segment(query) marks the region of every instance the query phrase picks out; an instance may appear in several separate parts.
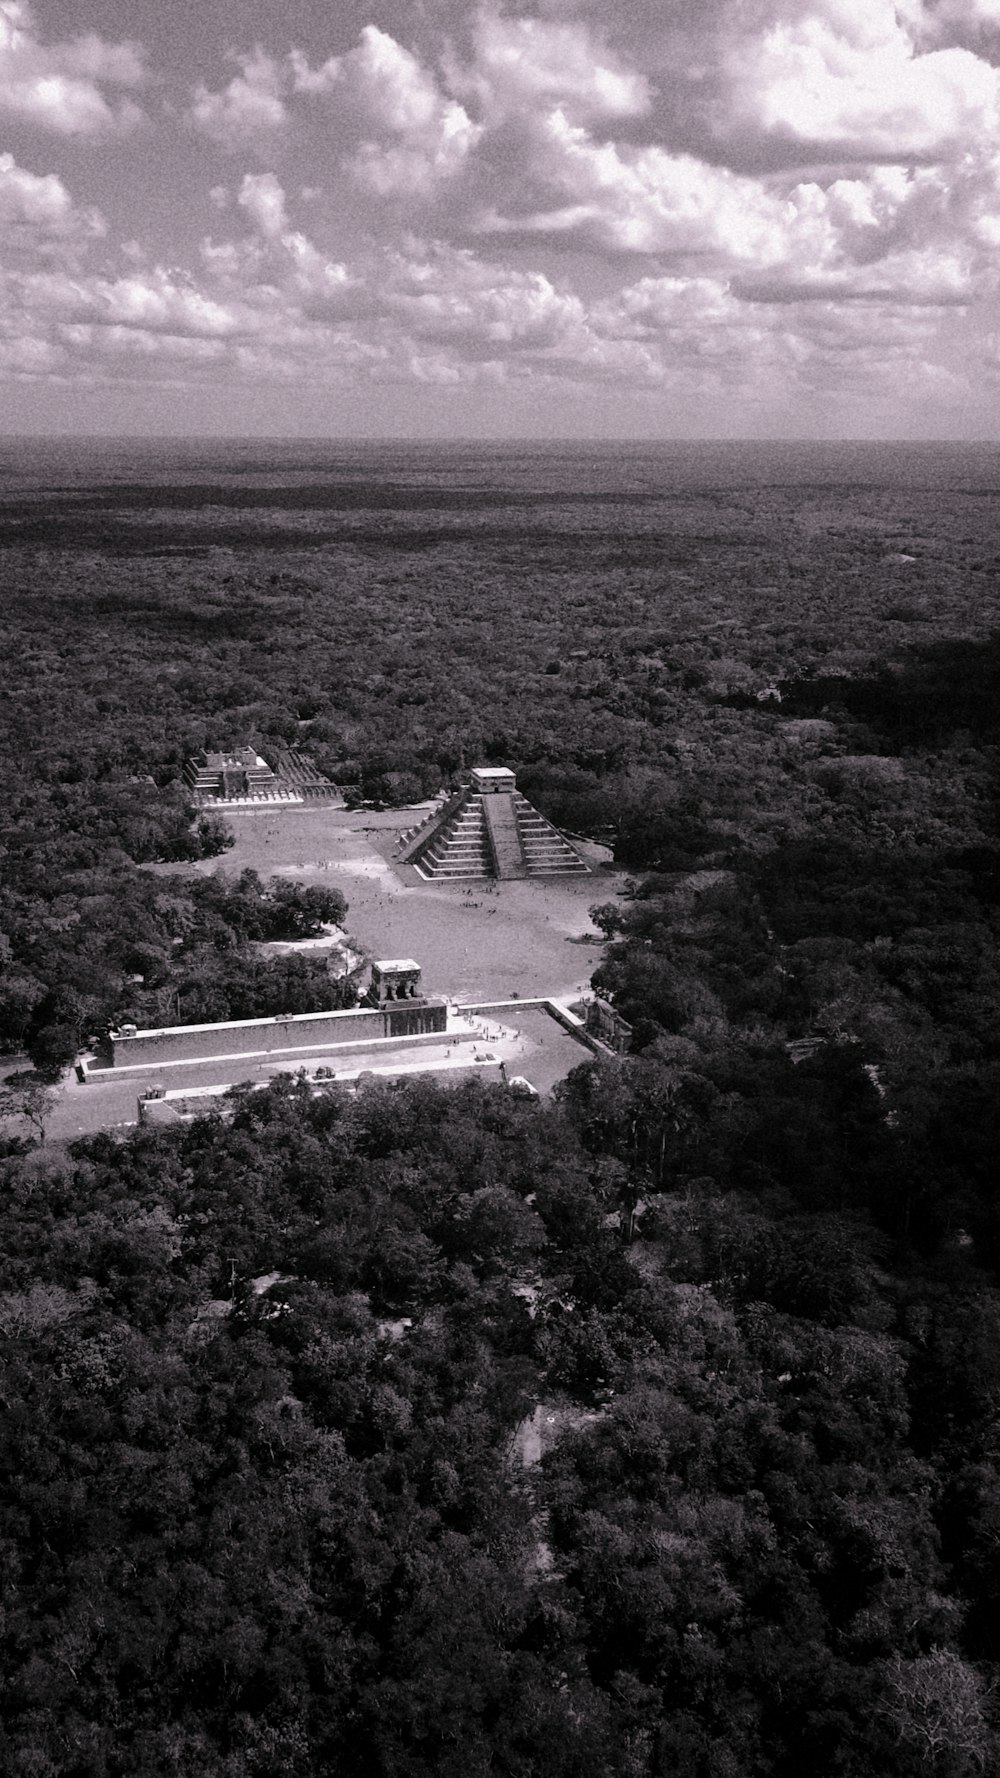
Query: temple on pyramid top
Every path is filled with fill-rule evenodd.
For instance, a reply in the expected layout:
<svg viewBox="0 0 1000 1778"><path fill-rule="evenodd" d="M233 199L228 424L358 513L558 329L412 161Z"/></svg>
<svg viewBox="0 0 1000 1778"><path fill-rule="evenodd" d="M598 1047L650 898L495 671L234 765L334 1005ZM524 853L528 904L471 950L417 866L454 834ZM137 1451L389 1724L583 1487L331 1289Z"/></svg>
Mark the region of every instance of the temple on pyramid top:
<svg viewBox="0 0 1000 1778"><path fill-rule="evenodd" d="M505 879L588 874L590 869L573 845L517 790L515 773L507 768L479 767L472 769L471 782L433 811L420 825L403 835L396 860L412 865L427 880Z"/></svg>
<svg viewBox="0 0 1000 1778"><path fill-rule="evenodd" d="M471 777L471 788L480 793L512 793L516 787L516 778L513 770L506 768L479 767L472 770Z"/></svg>

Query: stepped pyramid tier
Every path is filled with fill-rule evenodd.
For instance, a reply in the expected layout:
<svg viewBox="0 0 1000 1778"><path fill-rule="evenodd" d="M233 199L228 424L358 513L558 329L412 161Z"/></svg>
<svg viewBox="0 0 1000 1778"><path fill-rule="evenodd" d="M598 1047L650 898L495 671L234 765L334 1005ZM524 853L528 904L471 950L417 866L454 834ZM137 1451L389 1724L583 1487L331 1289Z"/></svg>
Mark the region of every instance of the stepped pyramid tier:
<svg viewBox="0 0 1000 1778"><path fill-rule="evenodd" d="M397 861L412 864L428 880L506 879L588 874L589 867L568 840L517 791L515 773L507 768L474 768L470 785L456 793L415 828L403 835Z"/></svg>
<svg viewBox="0 0 1000 1778"><path fill-rule="evenodd" d="M203 751L187 762L183 772L184 780L200 800L223 800L268 795L279 788L276 776L264 758L251 748L247 747L231 753Z"/></svg>

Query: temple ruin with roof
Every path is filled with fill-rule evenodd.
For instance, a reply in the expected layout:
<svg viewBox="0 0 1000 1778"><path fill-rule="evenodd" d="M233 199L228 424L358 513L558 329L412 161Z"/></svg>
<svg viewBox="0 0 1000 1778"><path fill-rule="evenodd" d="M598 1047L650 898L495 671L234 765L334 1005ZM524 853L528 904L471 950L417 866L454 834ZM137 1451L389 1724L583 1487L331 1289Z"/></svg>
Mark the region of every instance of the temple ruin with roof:
<svg viewBox="0 0 1000 1778"><path fill-rule="evenodd" d="M426 880L508 879L586 875L590 868L567 838L517 790L515 773L507 768L478 767L472 771L471 782L433 811L421 824L403 835L396 862L411 865Z"/></svg>
<svg viewBox="0 0 1000 1778"><path fill-rule="evenodd" d="M198 806L208 808L237 805L254 806L265 804L300 804L308 801L340 799L337 787L324 777L306 756L291 747L278 753L276 770L253 747L247 746L227 753L203 750L186 762L182 777Z"/></svg>

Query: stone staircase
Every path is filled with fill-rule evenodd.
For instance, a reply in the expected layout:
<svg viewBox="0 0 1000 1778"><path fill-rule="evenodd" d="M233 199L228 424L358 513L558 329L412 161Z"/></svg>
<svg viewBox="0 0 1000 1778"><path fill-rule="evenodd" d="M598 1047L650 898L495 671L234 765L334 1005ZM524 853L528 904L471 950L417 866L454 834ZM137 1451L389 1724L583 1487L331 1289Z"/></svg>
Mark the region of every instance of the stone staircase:
<svg viewBox="0 0 1000 1778"><path fill-rule="evenodd" d="M493 863L481 796L466 801L438 827L431 832L426 842L412 861L421 874L432 879L481 879L493 876Z"/></svg>
<svg viewBox="0 0 1000 1778"><path fill-rule="evenodd" d="M449 817L461 809L468 793L463 788L432 809L412 828L405 831L400 837L397 861L401 863L414 863L434 832L446 822Z"/></svg>
<svg viewBox="0 0 1000 1778"><path fill-rule="evenodd" d="M495 875L500 879L522 878L528 875L528 867L519 827L518 813L513 795L493 794L481 798Z"/></svg>
<svg viewBox="0 0 1000 1778"><path fill-rule="evenodd" d="M461 790L402 837L397 856L398 862L411 864L426 880L508 880L539 876L564 876L589 874L589 868L566 838L513 787L513 774L506 774L511 786L483 791L475 789L475 773L473 787Z"/></svg>
<svg viewBox="0 0 1000 1778"><path fill-rule="evenodd" d="M224 797L196 793L195 798L199 808L207 810L221 810L243 808L255 808L266 804L301 805L305 799L298 791L292 789L253 786L243 795Z"/></svg>
<svg viewBox="0 0 1000 1778"><path fill-rule="evenodd" d="M520 792L515 791L512 799L515 806L519 835L528 875L574 875L589 874L589 868L571 844L556 827L537 811Z"/></svg>

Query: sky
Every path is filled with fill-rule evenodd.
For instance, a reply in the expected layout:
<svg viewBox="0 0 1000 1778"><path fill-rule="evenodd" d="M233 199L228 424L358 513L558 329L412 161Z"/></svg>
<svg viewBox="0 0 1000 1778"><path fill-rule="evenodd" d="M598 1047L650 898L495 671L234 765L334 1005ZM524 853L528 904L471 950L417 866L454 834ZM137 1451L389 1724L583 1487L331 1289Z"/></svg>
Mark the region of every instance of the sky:
<svg viewBox="0 0 1000 1778"><path fill-rule="evenodd" d="M1000 438L1000 0L488 0L127 0L0 0L0 433L381 437L619 437Z"/></svg>

